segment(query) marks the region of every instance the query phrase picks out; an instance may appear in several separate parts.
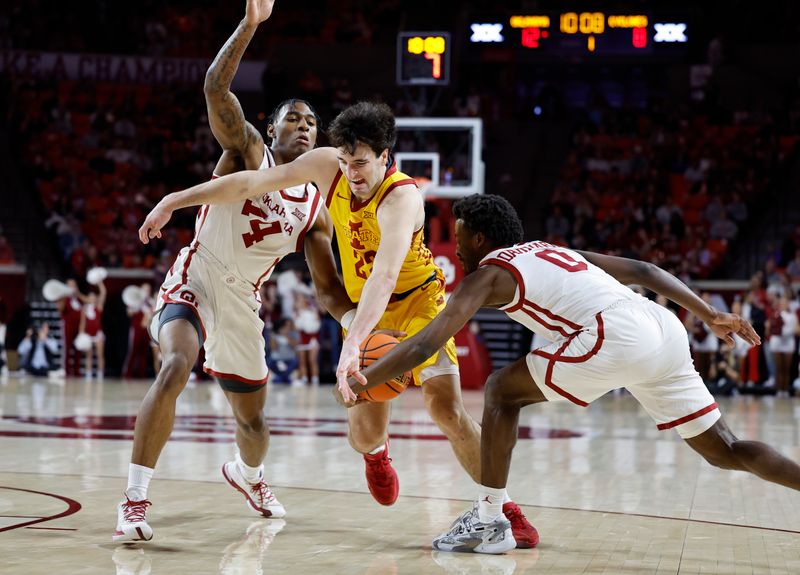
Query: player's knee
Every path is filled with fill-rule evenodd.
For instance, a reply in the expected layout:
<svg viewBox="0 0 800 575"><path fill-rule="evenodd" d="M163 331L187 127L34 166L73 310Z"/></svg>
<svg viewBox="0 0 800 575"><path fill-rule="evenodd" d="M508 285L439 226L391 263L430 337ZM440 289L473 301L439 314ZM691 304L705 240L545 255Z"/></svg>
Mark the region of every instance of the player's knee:
<svg viewBox="0 0 800 575"><path fill-rule="evenodd" d="M495 406L509 403L510 399L511 399L506 392L506 388L502 384L502 377L499 372L493 372L488 377L485 383L484 390L484 395L485 405L491 405Z"/></svg>
<svg viewBox="0 0 800 575"><path fill-rule="evenodd" d="M372 450L379 446L385 439L385 431L384 427L357 420L350 420L348 430L348 441L353 449L360 452L367 452Z"/></svg>
<svg viewBox="0 0 800 575"><path fill-rule="evenodd" d="M176 391L179 393L183 388L188 380L193 364L188 358L180 354L171 354L162 358L162 366L155 384L166 391Z"/></svg>
<svg viewBox="0 0 800 575"><path fill-rule="evenodd" d="M734 450L732 445L725 445L702 454L706 461L713 466L721 469L732 470L741 470L743 468Z"/></svg>
<svg viewBox="0 0 800 575"><path fill-rule="evenodd" d="M469 416L464 409L461 403L450 398L432 398L428 404L428 411L435 424L449 437L459 433L465 425L470 425Z"/></svg>

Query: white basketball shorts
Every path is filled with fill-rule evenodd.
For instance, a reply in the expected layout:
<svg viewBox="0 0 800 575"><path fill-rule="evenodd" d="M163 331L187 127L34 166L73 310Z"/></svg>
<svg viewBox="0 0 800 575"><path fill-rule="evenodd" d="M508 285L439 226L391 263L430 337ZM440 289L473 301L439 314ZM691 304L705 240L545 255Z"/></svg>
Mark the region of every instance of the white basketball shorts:
<svg viewBox="0 0 800 575"><path fill-rule="evenodd" d="M659 430L674 429L685 439L697 436L711 427L721 416L713 397L694 368L685 328L672 312L650 301L626 301L612 306L596 315L596 324L569 337L546 345L531 352L527 357L527 363L534 380L549 401L568 400L582 407L613 389L624 387L634 396L654 420Z"/></svg>
<svg viewBox="0 0 800 575"><path fill-rule="evenodd" d="M169 303L187 306L198 316L203 331L205 356L204 371L217 378L235 381L247 385L261 385L266 381L268 373L265 358L265 344L263 336L263 321L259 318L260 300L252 285L232 274L222 266L199 244L183 248L167 276L159 292L158 309Z"/></svg>

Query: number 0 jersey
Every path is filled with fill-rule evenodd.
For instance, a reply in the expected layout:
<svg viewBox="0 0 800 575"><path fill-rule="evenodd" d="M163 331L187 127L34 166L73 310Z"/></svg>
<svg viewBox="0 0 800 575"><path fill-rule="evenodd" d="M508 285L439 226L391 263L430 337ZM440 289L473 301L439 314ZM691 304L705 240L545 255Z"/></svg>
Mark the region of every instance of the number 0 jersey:
<svg viewBox="0 0 800 575"><path fill-rule="evenodd" d="M348 183L340 170L329 191L326 202L334 224L342 266L344 285L351 300L355 302L359 301L364 284L372 271L373 261L378 249L381 235L377 219L377 210L381 203L393 190L402 185L416 184L412 178L396 170L396 165L392 163L377 191L367 202L361 202L353 195ZM420 286L435 276L437 268L433 262L432 254L424 244L423 229L414 233L406 256L398 276L394 290L394 294L402 294Z"/></svg>
<svg viewBox="0 0 800 575"><path fill-rule="evenodd" d="M283 190L267 192L257 197L234 203L203 206L198 214L192 248L200 244L206 253L210 252L228 270L257 289L265 281L278 261L286 255L302 248L304 236L315 220L321 206L321 196L314 184L308 183ZM265 155L259 170L268 169L276 165L270 150L265 145Z"/></svg>
<svg viewBox="0 0 800 575"><path fill-rule="evenodd" d="M573 334L589 324L594 324L594 318L597 313L622 300L645 300L643 298L574 251L539 241L534 241L493 251L484 257L480 265L497 265L511 272L516 279L517 287L514 301L500 309L506 312L508 316L537 334L554 341Z"/></svg>

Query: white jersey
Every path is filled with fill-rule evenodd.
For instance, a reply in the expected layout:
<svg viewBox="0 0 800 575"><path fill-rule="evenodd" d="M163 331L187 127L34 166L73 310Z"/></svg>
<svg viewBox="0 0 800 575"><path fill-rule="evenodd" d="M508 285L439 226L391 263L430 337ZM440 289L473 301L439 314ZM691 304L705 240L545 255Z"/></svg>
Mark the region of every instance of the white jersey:
<svg viewBox="0 0 800 575"><path fill-rule="evenodd" d="M510 317L551 342L532 351L525 360L533 380L548 401L566 400L580 406L586 406L609 391L621 387L627 388L655 421L659 430L674 429L684 438L694 437L706 431L721 417L716 403L693 366L685 328L672 312L640 296L574 251L537 241L493 251L482 260L481 265L499 265L513 274L518 285L514 301L502 308Z"/></svg>
<svg viewBox="0 0 800 575"><path fill-rule="evenodd" d="M622 300L645 300L643 298L574 251L539 241L534 241L493 251L484 258L479 265L498 265L511 272L517 281L517 290L513 301L500 309L506 312L509 317L539 335L553 341L569 336L594 323L595 314Z"/></svg>
<svg viewBox="0 0 800 575"><path fill-rule="evenodd" d="M201 246L204 254L213 256L231 273L257 289L269 276L277 263L286 255L302 248L304 236L317 217L322 202L318 189L310 183L268 193L236 203L203 206L198 214L195 229L195 238L190 249ZM265 153L259 171L276 166L270 150L265 145Z"/></svg>
<svg viewBox="0 0 800 575"><path fill-rule="evenodd" d="M160 289L159 306L150 325L151 336L157 344L162 321L161 315L168 303L188 307L197 319L199 333L205 352L204 371L232 385L240 385L247 389L265 384L268 372L264 353L263 322L257 314L261 304L258 289L270 275L276 264L287 254L301 249L304 237L318 215L322 203L320 193L313 184L306 184L226 205L203 206L198 214L194 239L190 245L182 249ZM275 165L271 152L265 146L265 156L259 169L269 169Z"/></svg>

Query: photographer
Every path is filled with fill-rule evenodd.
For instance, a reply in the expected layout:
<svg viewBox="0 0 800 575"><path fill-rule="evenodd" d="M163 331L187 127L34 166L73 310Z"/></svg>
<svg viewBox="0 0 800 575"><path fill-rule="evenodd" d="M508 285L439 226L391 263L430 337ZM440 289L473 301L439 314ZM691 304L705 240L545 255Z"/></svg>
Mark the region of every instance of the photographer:
<svg viewBox="0 0 800 575"><path fill-rule="evenodd" d="M709 368L709 374L706 384L710 392L714 395L723 395L728 396L733 395L735 389L737 389L741 382L741 377L737 367L737 360L734 347L725 342L720 342L718 350L714 355Z"/></svg>
<svg viewBox="0 0 800 575"><path fill-rule="evenodd" d="M49 371L56 369L54 357L58 350L58 344L49 334L49 327L47 323L43 323L36 332L32 326L26 332L25 338L20 343L17 350L20 356L21 368L29 374L37 376L47 376Z"/></svg>

